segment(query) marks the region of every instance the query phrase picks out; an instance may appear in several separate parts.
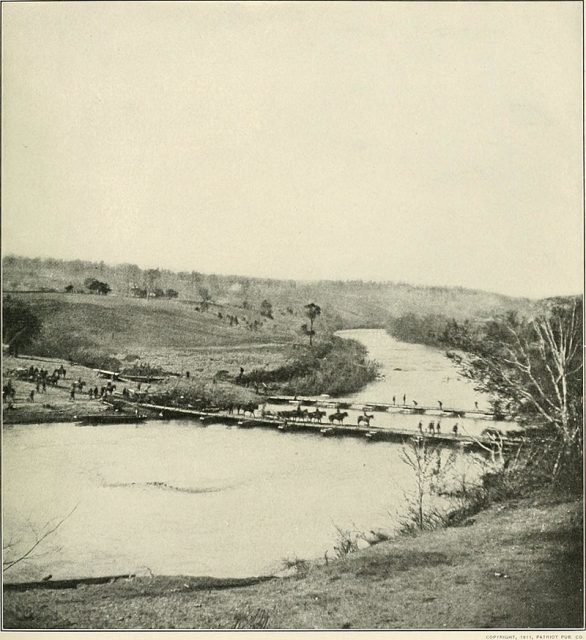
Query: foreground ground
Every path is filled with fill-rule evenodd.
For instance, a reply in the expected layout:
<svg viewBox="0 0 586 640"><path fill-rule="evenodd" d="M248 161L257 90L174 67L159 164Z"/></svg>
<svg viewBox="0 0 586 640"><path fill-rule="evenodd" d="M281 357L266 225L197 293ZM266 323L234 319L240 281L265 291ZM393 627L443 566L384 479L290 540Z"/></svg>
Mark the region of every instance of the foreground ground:
<svg viewBox="0 0 586 640"><path fill-rule="evenodd" d="M582 628L583 623L582 501L553 502L541 496L528 500L496 505L466 521L463 526L387 541L334 562L304 567L294 576L235 587L228 583L184 577L149 577L124 579L97 586L81 585L73 589L36 588L23 591L4 590L4 628L325 628Z"/></svg>

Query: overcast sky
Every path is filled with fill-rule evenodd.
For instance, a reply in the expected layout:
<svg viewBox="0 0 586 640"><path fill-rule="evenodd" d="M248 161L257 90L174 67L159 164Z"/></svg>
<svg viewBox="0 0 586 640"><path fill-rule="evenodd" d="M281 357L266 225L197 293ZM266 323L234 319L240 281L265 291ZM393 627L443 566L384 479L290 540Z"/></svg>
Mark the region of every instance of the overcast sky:
<svg viewBox="0 0 586 640"><path fill-rule="evenodd" d="M3 253L124 262L178 269L284 278L401 280L415 284L457 285L528 296L574 293L582 290L582 163L581 6L579 2L477 3L223 3L58 2L3 4Z"/></svg>

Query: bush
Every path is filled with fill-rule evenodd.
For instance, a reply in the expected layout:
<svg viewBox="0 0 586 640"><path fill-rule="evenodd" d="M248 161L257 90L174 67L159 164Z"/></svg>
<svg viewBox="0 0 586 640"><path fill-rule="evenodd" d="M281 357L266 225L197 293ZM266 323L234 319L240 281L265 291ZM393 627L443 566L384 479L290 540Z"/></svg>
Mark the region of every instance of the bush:
<svg viewBox="0 0 586 640"><path fill-rule="evenodd" d="M309 570L309 564L307 560L300 559L295 557L296 558L285 558L283 561L283 568L286 570L295 569L297 577L305 577Z"/></svg>
<svg viewBox="0 0 586 640"><path fill-rule="evenodd" d="M214 382L210 383L194 378L187 379L175 379L169 380L158 390L149 394L150 399L155 403L172 406L190 406L194 408L200 408L213 406L219 408L227 408L233 405L241 405L259 403L259 398L251 391L229 383L221 382Z"/></svg>
<svg viewBox="0 0 586 640"><path fill-rule="evenodd" d="M41 332L42 328L42 321L28 304L21 300L10 296L3 297L2 314L2 335L3 341L9 345L9 350L11 354L16 355L21 351L29 348L34 341Z"/></svg>
<svg viewBox="0 0 586 640"><path fill-rule="evenodd" d="M306 345L296 345L290 354L286 364L273 370L254 370L241 378L240 384L266 384L277 385L281 392L292 395L300 394L315 395L320 394L341 395L357 391L368 383L376 378L378 368L377 364L368 360L366 348L356 341L342 339L335 336L316 343L312 348Z"/></svg>
<svg viewBox="0 0 586 640"><path fill-rule="evenodd" d="M362 534L336 526L337 536L337 540L334 546L334 551L338 559L343 559L348 555L359 550L358 541L362 536Z"/></svg>
<svg viewBox="0 0 586 640"><path fill-rule="evenodd" d="M122 372L128 375L141 376L159 376L163 374L164 370L160 367L155 367L147 363L139 362L129 367L125 367Z"/></svg>
<svg viewBox="0 0 586 640"><path fill-rule="evenodd" d="M100 369L117 372L120 371L121 363L118 359L112 356L107 353L94 348L79 348L71 350L66 358L73 363L79 364L89 368Z"/></svg>

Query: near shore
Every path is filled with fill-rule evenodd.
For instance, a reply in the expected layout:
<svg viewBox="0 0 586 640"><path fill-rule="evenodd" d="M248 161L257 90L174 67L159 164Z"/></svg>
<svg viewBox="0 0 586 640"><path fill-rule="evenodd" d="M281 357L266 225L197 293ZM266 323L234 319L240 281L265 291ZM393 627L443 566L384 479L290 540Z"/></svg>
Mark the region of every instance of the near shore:
<svg viewBox="0 0 586 640"><path fill-rule="evenodd" d="M6 629L42 628L197 629L261 628L284 629L420 629L577 628L583 627L582 528L582 504L580 500L555 501L542 495L494 505L454 527L395 538L329 563L312 564L298 561L292 576L242 585L229 581L178 576L137 577L117 580L105 585L82 585L72 589L34 588L23 591L4 588L4 625Z"/></svg>

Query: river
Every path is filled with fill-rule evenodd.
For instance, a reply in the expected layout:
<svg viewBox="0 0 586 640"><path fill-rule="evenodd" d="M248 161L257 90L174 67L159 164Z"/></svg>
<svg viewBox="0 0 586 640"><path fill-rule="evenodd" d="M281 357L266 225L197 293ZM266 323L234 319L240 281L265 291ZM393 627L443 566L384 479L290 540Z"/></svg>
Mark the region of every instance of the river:
<svg viewBox="0 0 586 640"><path fill-rule="evenodd" d="M415 479L401 458L401 446L393 443L372 443L356 438L326 438L312 434L293 434L264 429L240 429L217 423L204 427L196 421L152 421L144 424L92 427L62 424L4 426L3 440L3 498L4 544L12 545L5 557L18 555L67 514L71 515L36 549L31 559L20 563L5 574L5 580L36 580L51 573L53 579L126 573L184 574L239 577L280 571L286 558L319 558L327 551L332 558L338 528L362 531L395 529ZM442 400L446 405L471 408L474 402L486 408L486 399L478 395L469 383L460 379L449 360L438 350L423 346L399 343L380 330L354 330L340 333L365 343L371 357L379 361L385 378L369 385L352 399L385 402L404 394L424 405ZM459 468L471 477L479 473L478 456L460 453ZM474 432L490 423L480 420L464 422L462 427ZM402 415L396 418L416 428L416 416Z"/></svg>

